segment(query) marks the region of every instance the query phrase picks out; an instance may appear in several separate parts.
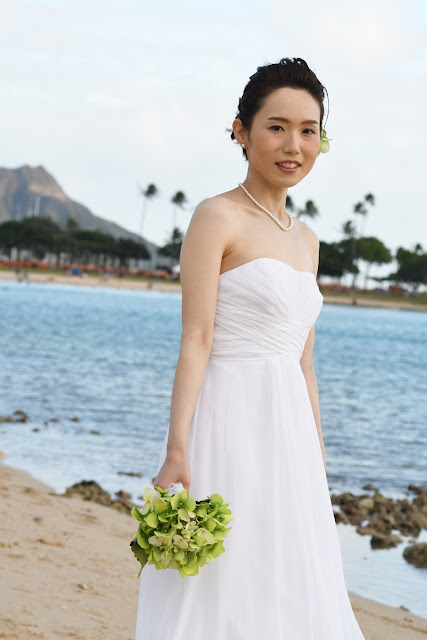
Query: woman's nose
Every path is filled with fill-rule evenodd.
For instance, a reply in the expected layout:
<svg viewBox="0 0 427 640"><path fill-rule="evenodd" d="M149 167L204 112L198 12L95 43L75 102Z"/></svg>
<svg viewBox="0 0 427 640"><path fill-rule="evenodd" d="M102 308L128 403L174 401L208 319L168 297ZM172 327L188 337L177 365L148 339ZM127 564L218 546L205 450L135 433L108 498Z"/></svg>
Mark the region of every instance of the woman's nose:
<svg viewBox="0 0 427 640"><path fill-rule="evenodd" d="M287 132L287 133L284 138L283 145L283 150L289 152L294 152L298 150L299 148L299 142L298 133L296 132Z"/></svg>

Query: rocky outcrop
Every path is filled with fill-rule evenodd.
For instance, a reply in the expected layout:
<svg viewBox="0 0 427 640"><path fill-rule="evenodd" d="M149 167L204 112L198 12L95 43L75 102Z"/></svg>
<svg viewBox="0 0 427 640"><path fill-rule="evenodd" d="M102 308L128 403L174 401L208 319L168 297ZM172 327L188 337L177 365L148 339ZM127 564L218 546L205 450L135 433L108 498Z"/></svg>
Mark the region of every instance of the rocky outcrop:
<svg viewBox="0 0 427 640"><path fill-rule="evenodd" d="M422 543L416 543L409 546L403 551L403 555L406 560L410 563L419 568L427 568L427 541Z"/></svg>
<svg viewBox="0 0 427 640"><path fill-rule="evenodd" d="M83 500L96 502L105 506L111 507L123 512L130 513L133 507L138 506L130 501L131 494L121 490L116 493L117 498L112 498L108 492L103 489L96 481L90 480L83 480L80 482L76 483L65 490L64 494L58 494L66 497L70 497L78 494Z"/></svg>
<svg viewBox="0 0 427 640"><path fill-rule="evenodd" d="M411 484L407 489L416 495L411 501L405 498L395 500L383 496L377 488L370 485L365 485L364 489L374 490L374 495L365 494L355 495L350 492L335 495L331 495L331 501L334 506L334 515L337 523L350 523L356 526L356 530L360 535L371 535L370 545L372 549L382 549L394 547L404 540L393 531L398 531L404 536L418 537L422 529L427 529L427 488ZM427 568L427 543L411 544L403 550L403 558L420 568Z"/></svg>
<svg viewBox="0 0 427 640"><path fill-rule="evenodd" d="M29 418L28 413L27 415L25 411L20 410L16 410L10 417L10 415L4 416L0 416L0 423L6 422L19 423L23 423L27 422Z"/></svg>

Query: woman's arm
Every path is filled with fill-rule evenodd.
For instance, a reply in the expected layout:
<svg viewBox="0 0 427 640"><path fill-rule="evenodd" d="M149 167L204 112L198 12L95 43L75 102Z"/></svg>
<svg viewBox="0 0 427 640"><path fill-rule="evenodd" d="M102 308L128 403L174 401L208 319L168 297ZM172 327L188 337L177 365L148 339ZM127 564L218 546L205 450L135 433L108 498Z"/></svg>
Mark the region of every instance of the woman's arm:
<svg viewBox="0 0 427 640"><path fill-rule="evenodd" d="M315 326L313 326L308 335L300 361L301 368L304 375L309 395L316 425L326 472L326 457L321 427L319 400L317 382L313 364L313 351L315 339ZM311 254L314 270L317 274L319 261L319 249L320 245L318 237L310 227L299 220L300 227Z"/></svg>
<svg viewBox="0 0 427 640"><path fill-rule="evenodd" d="M326 472L326 457L322 433L321 426L319 402L318 390L316 377L312 360L312 355L313 351L315 327L313 326L310 331L304 348L303 354L300 360L300 364L305 378L310 399L319 439Z"/></svg>
<svg viewBox="0 0 427 640"><path fill-rule="evenodd" d="M190 424L202 383L205 370L212 346L214 321L216 308L218 282L223 254L227 251L230 231L230 223L224 207L218 207L212 198L200 202L194 212L182 244L180 258L180 273L182 292L182 331L180 349L173 386L171 400L169 430L166 458L154 484L165 488L172 482L181 482L189 490L191 479L191 474L187 459L187 443Z"/></svg>

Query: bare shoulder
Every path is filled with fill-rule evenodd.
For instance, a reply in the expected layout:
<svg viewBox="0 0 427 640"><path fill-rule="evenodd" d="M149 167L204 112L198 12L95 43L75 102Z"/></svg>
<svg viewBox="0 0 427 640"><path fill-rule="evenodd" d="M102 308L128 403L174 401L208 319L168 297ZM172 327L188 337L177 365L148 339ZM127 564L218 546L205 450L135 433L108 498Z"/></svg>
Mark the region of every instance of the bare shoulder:
<svg viewBox="0 0 427 640"><path fill-rule="evenodd" d="M316 273L318 268L319 254L320 242L318 236L310 226L305 222L299 219L295 219L299 230L310 251L310 252L315 269Z"/></svg>
<svg viewBox="0 0 427 640"><path fill-rule="evenodd" d="M200 201L195 207L181 246L180 259L181 270L184 280L187 273L208 273L219 275L222 257L229 249L234 234L230 224L232 218L228 201L220 196L213 196Z"/></svg>
<svg viewBox="0 0 427 640"><path fill-rule="evenodd" d="M224 249L228 244L232 236L232 221L234 218L231 213L234 203L230 200L219 195L215 195L204 199L197 204L193 212L187 232L194 234L199 232L213 234L217 237L220 236L224 244Z"/></svg>
<svg viewBox="0 0 427 640"><path fill-rule="evenodd" d="M320 243L319 239L317 235L314 231L307 223L300 219L296 219L298 227L304 239L307 243L310 246L314 249L318 248Z"/></svg>
<svg viewBox="0 0 427 640"><path fill-rule="evenodd" d="M234 203L229 199L219 194L214 196L208 197L199 202L194 209L194 213L197 213L197 215L215 216L219 218L223 216L226 216L235 203Z"/></svg>

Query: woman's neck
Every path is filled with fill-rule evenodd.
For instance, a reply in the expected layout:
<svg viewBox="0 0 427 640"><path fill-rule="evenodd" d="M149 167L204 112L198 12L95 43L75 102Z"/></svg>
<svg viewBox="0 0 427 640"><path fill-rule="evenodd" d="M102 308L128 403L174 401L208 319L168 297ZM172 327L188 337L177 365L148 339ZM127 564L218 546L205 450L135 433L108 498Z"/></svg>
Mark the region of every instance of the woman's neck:
<svg viewBox="0 0 427 640"><path fill-rule="evenodd" d="M252 172L249 172L242 184L255 200L261 205L275 215L282 223L288 223L289 219L285 211L287 194L287 188L279 188L267 182L262 178L257 176Z"/></svg>

